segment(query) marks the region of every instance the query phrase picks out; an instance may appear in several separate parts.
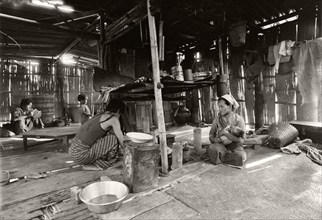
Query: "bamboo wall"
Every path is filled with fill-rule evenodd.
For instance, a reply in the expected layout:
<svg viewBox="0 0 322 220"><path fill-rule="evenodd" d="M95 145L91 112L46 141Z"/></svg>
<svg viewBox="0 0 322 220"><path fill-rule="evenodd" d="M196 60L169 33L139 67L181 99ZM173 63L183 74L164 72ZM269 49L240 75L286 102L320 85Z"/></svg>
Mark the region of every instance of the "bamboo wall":
<svg viewBox="0 0 322 220"><path fill-rule="evenodd" d="M45 122L49 123L54 119L65 115L71 107L78 107L77 95L80 93L84 93L89 96L88 105L92 110L94 107L94 103L97 99L99 94L93 91L92 80L93 70L90 68L70 66L65 66L61 64L55 63L50 60L43 59L39 60L19 59L6 59L0 58L0 104L0 122L4 123L9 122L11 118L10 113L14 108L19 106L22 98L27 97L32 99L34 107L41 110L45 118ZM98 107L96 104L95 111Z"/></svg>
<svg viewBox="0 0 322 220"><path fill-rule="evenodd" d="M296 120L315 121L322 121L321 112L316 110L317 106L322 106L322 90L317 104L315 102L315 107L311 104L302 104L302 99L297 82L296 76L293 70L293 65L292 60L288 62L280 64L279 71L275 74L272 68L267 66L263 72L264 96L264 107L263 111L264 115L264 124L268 125L276 122ZM256 49L262 52L262 49L280 42L284 40L290 40L298 42L303 42L306 40L312 40L322 36L321 26L321 20L318 19L318 11L314 8L304 8L300 13L297 21L291 22L275 27L263 31L263 36L257 36L257 38L248 39L248 41L252 41L251 45L256 45ZM232 67L230 70L230 88L232 93L238 100L241 105L240 114L244 116L248 125L253 128L255 121L254 113L255 105L255 87L254 82L248 82L243 73L243 68L240 56L233 56L232 61Z"/></svg>
<svg viewBox="0 0 322 220"><path fill-rule="evenodd" d="M59 114L58 106L55 104L57 99L57 81L56 68L54 68L50 60L40 60L6 59L0 58L0 89L1 87L0 96L0 121L3 122L11 120L10 113L14 108L14 107L19 106L22 98L27 97L32 98L33 102L38 103L40 107L48 109L45 103L45 99L52 100L51 110L47 113L54 117Z"/></svg>
<svg viewBox="0 0 322 220"><path fill-rule="evenodd" d="M60 103L64 104L60 107L63 109L63 113L72 114L76 108L77 110L80 105L76 97L81 93L86 94L88 98L87 104L91 110L91 112L96 112L101 105L97 102L99 94L93 90L93 68L82 68L78 66L67 66L59 65L58 70L58 74L61 81L62 91Z"/></svg>

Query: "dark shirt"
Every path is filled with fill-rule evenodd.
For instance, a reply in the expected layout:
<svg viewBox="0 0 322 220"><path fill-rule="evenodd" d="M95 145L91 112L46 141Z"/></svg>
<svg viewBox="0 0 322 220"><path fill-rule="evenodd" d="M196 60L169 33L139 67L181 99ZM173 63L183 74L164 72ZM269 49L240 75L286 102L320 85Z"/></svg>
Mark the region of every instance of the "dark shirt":
<svg viewBox="0 0 322 220"><path fill-rule="evenodd" d="M85 144L89 146L93 145L96 141L104 136L110 129L109 127L107 130L105 130L103 129L100 124L100 119L102 115L103 114L101 114L94 116L94 117L83 124L78 131L75 137L76 138L81 141ZM106 121L110 119L113 115L112 116L105 120Z"/></svg>

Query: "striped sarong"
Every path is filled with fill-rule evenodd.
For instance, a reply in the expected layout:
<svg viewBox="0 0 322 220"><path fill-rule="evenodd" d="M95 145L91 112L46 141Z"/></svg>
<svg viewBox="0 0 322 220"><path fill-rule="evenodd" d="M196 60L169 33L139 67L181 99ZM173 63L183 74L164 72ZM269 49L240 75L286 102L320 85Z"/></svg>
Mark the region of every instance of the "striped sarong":
<svg viewBox="0 0 322 220"><path fill-rule="evenodd" d="M99 168L105 169L112 166L120 157L120 148L117 137L112 132L108 132L105 136L96 141L92 146L88 146L75 137L69 149L69 153L74 160L77 164L86 165L94 165Z"/></svg>

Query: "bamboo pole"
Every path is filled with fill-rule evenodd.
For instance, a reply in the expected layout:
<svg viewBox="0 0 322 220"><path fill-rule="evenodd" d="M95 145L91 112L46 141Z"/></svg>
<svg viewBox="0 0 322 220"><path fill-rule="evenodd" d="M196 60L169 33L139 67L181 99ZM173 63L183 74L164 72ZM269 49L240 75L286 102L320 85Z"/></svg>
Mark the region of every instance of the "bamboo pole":
<svg viewBox="0 0 322 220"><path fill-rule="evenodd" d="M147 9L148 19L150 38L151 53L152 61L153 74L154 84L154 88L156 107L157 118L158 124L158 128L160 140L161 157L162 165L162 173L167 174L168 172L168 165L167 148L166 137L163 106L162 97L161 85L160 80L160 76L159 59L158 54L157 37L156 33L155 20L150 11L150 5L149 0L147 0Z"/></svg>
<svg viewBox="0 0 322 220"><path fill-rule="evenodd" d="M68 52L79 43L82 39L83 38L78 37L74 40L67 46L65 48L57 57L54 58L56 59L60 59L64 54ZM87 31L90 31L91 30L98 24L99 20L99 18L98 18L84 29Z"/></svg>
<svg viewBox="0 0 322 220"><path fill-rule="evenodd" d="M162 60L163 62L162 57L163 44L162 46L163 41L162 43L163 37L163 22L164 21L160 20L159 27L159 59L161 62Z"/></svg>
<svg viewBox="0 0 322 220"><path fill-rule="evenodd" d="M105 34L104 16L104 12L100 12L100 32L99 49L99 64L102 69L106 69L106 60L103 58L105 57L104 55L106 52L106 48L104 44L106 39Z"/></svg>
<svg viewBox="0 0 322 220"><path fill-rule="evenodd" d="M2 21L9 20L16 21L18 25L19 24L23 23L33 27L56 31L62 33L64 33L79 37L86 39L98 39L99 37L99 35L98 34L85 31L75 30L77 29L71 29L64 27L60 26L56 26L45 23L40 22L33 20L15 16L10 15L2 13L0 13L0 16Z"/></svg>

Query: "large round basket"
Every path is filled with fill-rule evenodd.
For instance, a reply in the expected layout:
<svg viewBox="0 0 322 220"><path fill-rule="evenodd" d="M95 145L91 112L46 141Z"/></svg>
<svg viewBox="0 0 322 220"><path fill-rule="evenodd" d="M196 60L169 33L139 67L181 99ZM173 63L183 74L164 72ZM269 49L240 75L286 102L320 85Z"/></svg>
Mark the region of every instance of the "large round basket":
<svg viewBox="0 0 322 220"><path fill-rule="evenodd" d="M269 135L264 144L266 146L274 148L280 148L292 142L296 139L298 135L298 131L295 127L290 124L286 122L281 122L277 124L272 124L269 128Z"/></svg>

